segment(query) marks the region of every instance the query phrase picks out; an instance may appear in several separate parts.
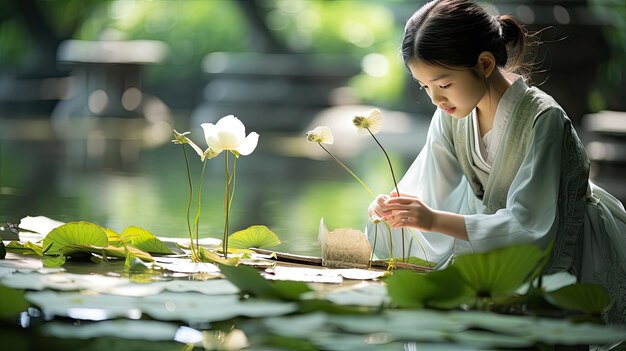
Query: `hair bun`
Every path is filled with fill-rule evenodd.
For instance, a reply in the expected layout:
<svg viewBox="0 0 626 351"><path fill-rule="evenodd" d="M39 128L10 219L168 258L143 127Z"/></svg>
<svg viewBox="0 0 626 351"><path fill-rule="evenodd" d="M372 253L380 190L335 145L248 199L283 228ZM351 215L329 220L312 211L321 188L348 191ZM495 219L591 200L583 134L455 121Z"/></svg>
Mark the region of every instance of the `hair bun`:
<svg viewBox="0 0 626 351"><path fill-rule="evenodd" d="M520 33L520 28L519 24L515 20L515 19L508 15L497 15L496 19L500 26L501 30L500 34L502 39L506 45L510 43L514 45L519 41Z"/></svg>

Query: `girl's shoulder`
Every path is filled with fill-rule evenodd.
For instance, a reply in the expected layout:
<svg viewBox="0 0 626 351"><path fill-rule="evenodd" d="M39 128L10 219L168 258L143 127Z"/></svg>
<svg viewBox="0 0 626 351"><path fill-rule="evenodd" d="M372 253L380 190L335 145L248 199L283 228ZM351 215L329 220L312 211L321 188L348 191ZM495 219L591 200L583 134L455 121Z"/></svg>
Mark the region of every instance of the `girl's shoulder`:
<svg viewBox="0 0 626 351"><path fill-rule="evenodd" d="M532 109L536 111L538 115L547 110L556 109L561 111L565 113L563 109L553 97L542 90L536 87L529 87L526 91L522 98L520 102L522 107L526 109Z"/></svg>
<svg viewBox="0 0 626 351"><path fill-rule="evenodd" d="M548 118L553 119L552 123L558 123L557 120L564 124L565 123L571 123L567 114L563 108L553 97L537 87L529 87L521 97L519 102L517 105L516 114L527 114L529 119L532 119L532 125L535 126L539 119Z"/></svg>

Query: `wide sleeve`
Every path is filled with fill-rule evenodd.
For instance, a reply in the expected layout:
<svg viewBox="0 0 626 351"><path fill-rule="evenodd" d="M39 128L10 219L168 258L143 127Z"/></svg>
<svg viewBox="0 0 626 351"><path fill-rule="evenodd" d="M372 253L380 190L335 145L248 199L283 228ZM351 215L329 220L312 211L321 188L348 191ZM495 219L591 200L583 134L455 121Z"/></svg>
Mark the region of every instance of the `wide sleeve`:
<svg viewBox="0 0 626 351"><path fill-rule="evenodd" d="M450 202L450 196L459 185L463 177L463 173L454 151L452 127L452 117L437 109L431 122L424 147L420 152L401 180L398 185L400 192L416 196L433 208L441 210L453 211L449 206L458 207L459 199Z"/></svg>
<svg viewBox="0 0 626 351"><path fill-rule="evenodd" d="M465 189L461 184L463 179L463 174L454 152L452 137L452 129L453 117L446 115L438 109L432 118L427 135L427 139L424 146L399 183L398 188L401 193L418 196L431 207L442 210L457 211L464 200ZM383 223L375 224L369 222L366 228L368 239L372 244L377 258L401 257L416 256L428 261L440 263L446 261L451 255L454 245L454 238L449 236L437 233L426 233L413 229L392 229Z"/></svg>
<svg viewBox="0 0 626 351"><path fill-rule="evenodd" d="M518 172L514 178L507 194L506 208L501 209L493 214L477 214L465 216L465 223L469 241L474 251L485 251L512 244L534 242L544 249L554 237L558 228L557 203L561 173L560 169L564 131L566 127L566 120L563 112L559 109L550 109L538 116L523 160Z"/></svg>

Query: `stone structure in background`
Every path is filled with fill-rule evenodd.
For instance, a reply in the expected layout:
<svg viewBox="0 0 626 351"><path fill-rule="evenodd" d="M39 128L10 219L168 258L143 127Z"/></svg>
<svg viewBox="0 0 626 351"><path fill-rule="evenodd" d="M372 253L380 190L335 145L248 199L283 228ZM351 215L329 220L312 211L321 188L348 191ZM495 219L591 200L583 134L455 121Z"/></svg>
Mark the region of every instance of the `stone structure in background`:
<svg viewBox="0 0 626 351"><path fill-rule="evenodd" d="M94 162L120 166L133 163L138 159L141 148L161 145L170 139L172 126L170 109L157 97L142 92L142 70L144 66L161 62L167 54L168 48L163 42L142 40L123 41L119 40L84 41L69 40L61 43L58 52L58 61L71 68L71 84L66 97L57 104L51 114L53 129L59 137L67 141L70 155L69 159L79 163Z"/></svg>

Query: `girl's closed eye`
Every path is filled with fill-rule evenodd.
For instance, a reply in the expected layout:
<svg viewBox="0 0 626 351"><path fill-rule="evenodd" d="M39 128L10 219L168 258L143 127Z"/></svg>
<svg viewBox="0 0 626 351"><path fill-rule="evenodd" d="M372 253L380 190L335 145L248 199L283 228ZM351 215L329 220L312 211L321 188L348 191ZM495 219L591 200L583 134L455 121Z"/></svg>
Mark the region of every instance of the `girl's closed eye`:
<svg viewBox="0 0 626 351"><path fill-rule="evenodd" d="M442 89L446 89L448 88L453 84L451 83L444 85L440 85L438 86Z"/></svg>

